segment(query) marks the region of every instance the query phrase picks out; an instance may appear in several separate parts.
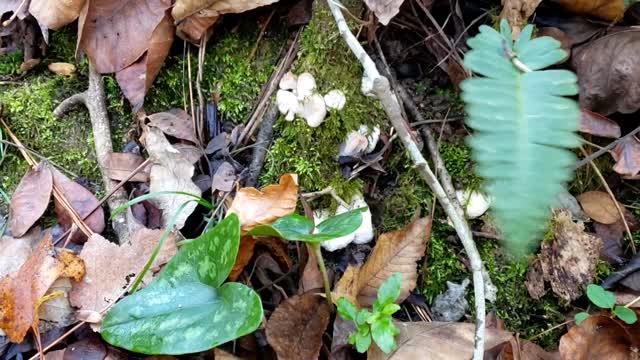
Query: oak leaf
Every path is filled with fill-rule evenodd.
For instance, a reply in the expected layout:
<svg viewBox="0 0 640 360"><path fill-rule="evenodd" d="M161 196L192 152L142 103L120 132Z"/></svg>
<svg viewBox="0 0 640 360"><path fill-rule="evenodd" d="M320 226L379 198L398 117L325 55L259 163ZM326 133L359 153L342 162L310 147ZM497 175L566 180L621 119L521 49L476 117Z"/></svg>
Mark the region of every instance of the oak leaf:
<svg viewBox="0 0 640 360"><path fill-rule="evenodd" d="M42 163L35 169L29 169L21 180L16 189L11 200L10 207L10 214L8 226L11 232L14 237L20 237L24 235L46 211L50 199L53 186L52 174L48 165Z"/></svg>

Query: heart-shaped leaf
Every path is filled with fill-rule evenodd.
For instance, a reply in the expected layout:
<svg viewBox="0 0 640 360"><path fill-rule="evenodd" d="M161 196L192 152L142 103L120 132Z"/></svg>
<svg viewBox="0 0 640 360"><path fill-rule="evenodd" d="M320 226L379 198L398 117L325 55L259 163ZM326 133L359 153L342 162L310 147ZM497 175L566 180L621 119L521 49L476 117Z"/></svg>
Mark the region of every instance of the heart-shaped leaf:
<svg viewBox="0 0 640 360"><path fill-rule="evenodd" d="M348 235L356 231L362 223L362 212L367 208L362 208L349 211L328 219L318 224L314 233L312 233L313 227L313 222L309 219L303 216L296 214L285 216L277 220L271 224L258 226L249 232L249 235L256 236L276 236L291 241L301 241L315 243L329 240Z"/></svg>
<svg viewBox="0 0 640 360"><path fill-rule="evenodd" d="M118 302L105 317L102 327L102 337L111 344L136 352L148 354L183 354L204 351L252 332L259 326L263 313L259 296L251 289L240 283L223 283L233 267L239 246L240 224L237 216L233 213L214 228L183 247L150 285Z"/></svg>
<svg viewBox="0 0 640 360"><path fill-rule="evenodd" d="M628 324L634 324L638 319L636 314L632 309L622 306L616 306L613 311L614 314L621 320Z"/></svg>
<svg viewBox="0 0 640 360"><path fill-rule="evenodd" d="M605 290L600 286L593 284L589 284L586 292L589 299L597 306L604 309L611 308L615 305L615 296L612 292Z"/></svg>

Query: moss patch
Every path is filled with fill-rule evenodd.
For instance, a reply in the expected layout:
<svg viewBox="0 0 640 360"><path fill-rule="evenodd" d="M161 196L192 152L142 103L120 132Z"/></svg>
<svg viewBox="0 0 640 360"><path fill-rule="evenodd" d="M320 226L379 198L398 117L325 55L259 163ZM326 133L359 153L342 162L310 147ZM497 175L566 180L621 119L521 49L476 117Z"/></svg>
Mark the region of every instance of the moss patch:
<svg viewBox="0 0 640 360"><path fill-rule="evenodd" d="M460 187L475 190L481 186L482 180L474 171L474 164L471 157L471 149L463 144L459 144L441 143L440 148L441 155L446 168L452 178Z"/></svg>

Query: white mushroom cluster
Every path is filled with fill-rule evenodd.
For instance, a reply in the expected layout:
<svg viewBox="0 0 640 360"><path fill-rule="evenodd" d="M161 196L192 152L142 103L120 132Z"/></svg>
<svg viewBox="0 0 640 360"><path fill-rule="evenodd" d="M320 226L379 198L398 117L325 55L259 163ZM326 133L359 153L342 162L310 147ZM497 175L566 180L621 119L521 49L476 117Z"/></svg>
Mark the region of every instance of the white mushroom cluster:
<svg viewBox="0 0 640 360"><path fill-rule="evenodd" d="M380 128L376 126L370 129L369 127L363 124L356 130L350 132L344 142L339 146L339 156L357 157L362 155L371 153L375 149L380 137Z"/></svg>
<svg viewBox="0 0 640 360"><path fill-rule="evenodd" d="M287 121L292 121L297 116L304 119L310 127L317 127L325 120L328 110L342 110L346 102L345 94L339 90L333 90L323 96L316 92L316 82L313 76L308 73L304 73L297 76L288 71L282 78L279 84L280 89L276 95L276 100L280 113L284 115Z"/></svg>
<svg viewBox="0 0 640 360"><path fill-rule="evenodd" d="M362 212L362 224L354 233L338 238L321 242L321 246L326 250L332 252L336 250L342 249L352 243L359 244L369 243L373 240L374 236L372 221L372 216L369 208L362 195L356 193L352 198L348 208L341 205L337 208L334 216L344 213L351 210L366 207L366 210ZM322 209L314 211L314 222L318 224L332 216L330 209Z"/></svg>

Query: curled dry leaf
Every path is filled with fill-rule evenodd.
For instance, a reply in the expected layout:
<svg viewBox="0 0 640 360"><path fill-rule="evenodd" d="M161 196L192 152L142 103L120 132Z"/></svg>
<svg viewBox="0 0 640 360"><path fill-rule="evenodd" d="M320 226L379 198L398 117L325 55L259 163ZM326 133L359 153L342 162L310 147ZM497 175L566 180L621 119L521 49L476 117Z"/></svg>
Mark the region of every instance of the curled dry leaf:
<svg viewBox="0 0 640 360"><path fill-rule="evenodd" d="M50 287L59 277L73 277L79 280L84 274L84 264L74 255L68 252L62 252L58 254L55 250L51 241L51 235L47 234L24 264L20 268L17 272L11 274L0 281L0 328L4 330L11 342L18 343L23 340L27 332L37 318L37 305Z"/></svg>
<svg viewBox="0 0 640 360"><path fill-rule="evenodd" d="M154 31L165 17L165 11L171 7L171 0L92 0L87 2L81 13L78 24L78 48L83 50L87 54L98 73L114 73L122 70L133 63L141 57L149 47Z"/></svg>
<svg viewBox="0 0 640 360"><path fill-rule="evenodd" d="M625 3L628 1L622 0L552 0L552 1L561 5L571 12L578 14L595 16L606 20L613 21L620 20L624 14L625 10Z"/></svg>
<svg viewBox="0 0 640 360"><path fill-rule="evenodd" d="M457 359L471 359L473 354L475 334L475 325L470 323L423 322L393 322L401 330L396 340L399 347L389 354L384 354L375 344L370 347L367 355L369 360L393 360L416 359L444 360ZM491 328L485 330L485 348L488 351L509 341L514 337L510 332Z"/></svg>
<svg viewBox="0 0 640 360"><path fill-rule="evenodd" d="M236 13L240 13L277 2L278 0L177 0L172 10L172 15L176 22L178 22L190 15L197 13L202 16L207 17L218 16L222 14Z"/></svg>
<svg viewBox="0 0 640 360"><path fill-rule="evenodd" d="M619 125L614 121L602 115L585 109L581 109L580 128L581 132L603 137L612 138L619 138L621 135L621 130Z"/></svg>
<svg viewBox="0 0 640 360"><path fill-rule="evenodd" d="M528 19L535 11L542 0L502 0L503 8L499 18L508 20L508 21L512 28L514 38L517 38L521 30L526 24Z"/></svg>
<svg viewBox="0 0 640 360"><path fill-rule="evenodd" d="M133 235L130 243L120 246L110 242L98 234L94 234L85 244L80 254L86 265L86 275L81 282L75 283L70 294L70 300L72 305L82 310L100 312L106 307L113 304L123 293L141 271L159 242L164 230L152 230L141 228ZM176 252L175 237L170 235L152 266L152 270L158 270L160 266L166 263Z"/></svg>
<svg viewBox="0 0 640 360"><path fill-rule="evenodd" d="M53 186L52 174L48 165L42 163L35 169L29 169L18 185L11 200L10 207L10 214L8 226L14 237L20 237L24 235L46 211L50 199Z"/></svg>
<svg viewBox="0 0 640 360"><path fill-rule="evenodd" d="M589 191L577 196L577 199L580 203L586 214L592 219L603 224L611 224L620 220L620 216L614 202L611 198L608 193L599 191Z"/></svg>
<svg viewBox="0 0 640 360"><path fill-rule="evenodd" d="M105 171L108 177L112 179L112 180L121 181L128 177L133 170L134 170L144 162L144 158L142 156L132 153L117 153L113 152L108 154L105 163ZM149 179L149 174L147 169L140 170L128 181L137 182L147 182Z"/></svg>
<svg viewBox="0 0 640 360"><path fill-rule="evenodd" d="M329 306L324 298L310 292L302 295L296 295L287 299L278 306L269 319L266 326L267 340L276 352L279 360L317 359L322 343L322 336L328 324L330 316Z"/></svg>
<svg viewBox="0 0 640 360"><path fill-rule="evenodd" d="M281 177L278 185L269 185L261 191L252 187L248 187L239 189L227 213L236 213L240 220L242 232L246 233L258 225L269 224L281 217L291 214L295 211L298 197L297 174L286 174Z"/></svg>
<svg viewBox="0 0 640 360"><path fill-rule="evenodd" d="M593 281L597 265L603 245L601 239L585 232L583 223L576 224L572 221L571 214L565 210L554 212L554 234L555 238L552 243L543 242L539 256L540 268L531 267L527 276L527 289L539 289L544 286L539 284L545 281L549 282L554 293L566 301L572 301L582 296L585 287ZM532 297L538 299L541 295L541 291L529 292Z"/></svg>
<svg viewBox="0 0 640 360"><path fill-rule="evenodd" d="M179 23L176 29L176 34L181 38L195 44L199 44L205 32L214 25L218 20L220 16L201 17L197 13L189 16Z"/></svg>
<svg viewBox="0 0 640 360"><path fill-rule="evenodd" d="M630 29L611 33L576 49L572 60L572 64L577 74L580 88L579 99L581 107L607 116L615 112L632 113L640 109L640 59L637 55L640 51L640 30Z"/></svg>
<svg viewBox="0 0 640 360"><path fill-rule="evenodd" d="M614 171L626 178L636 178L640 172L640 141L634 136L629 136L620 140L620 141L610 152L616 163L613 168Z"/></svg>
<svg viewBox="0 0 640 360"><path fill-rule="evenodd" d="M404 1L405 0L393 0L389 1L375 0L364 0L370 10L374 12L379 21L384 25L388 25L392 18L396 16L400 12L400 8Z"/></svg>
<svg viewBox="0 0 640 360"><path fill-rule="evenodd" d="M336 299L342 296L353 299L355 297L361 306L372 306L377 296L378 289L382 283L395 272L399 272L402 276L402 282L400 294L396 302L401 303L416 286L417 276L417 261L425 255L426 245L431 233L431 222L427 217L416 220L399 230L383 234L379 237L368 260L361 266L349 266L336 286Z"/></svg>
<svg viewBox="0 0 640 360"><path fill-rule="evenodd" d="M62 1L58 0L31 0L28 7L29 11L37 20L39 24L51 29L56 30L74 21L79 15L84 5L86 0L66 0Z"/></svg>
<svg viewBox="0 0 640 360"><path fill-rule="evenodd" d="M571 328L568 333L562 336L560 340L559 349L561 355L563 359L581 360L596 359L619 360L633 359L634 350L631 348L638 348L640 344L637 334L637 330L633 330L629 327L609 317L592 315L578 325Z"/></svg>
<svg viewBox="0 0 640 360"><path fill-rule="evenodd" d="M52 72L58 75L69 76L75 73L76 69L75 65L69 63L61 62L56 62L48 64L48 69Z"/></svg>
<svg viewBox="0 0 640 360"><path fill-rule="evenodd" d="M149 42L147 51L137 60L125 68L116 73L116 79L120 87L132 106L132 111L137 112L142 106L144 102L144 98L157 76L170 50L174 38L175 28L172 20L169 14L166 14L153 32Z"/></svg>

